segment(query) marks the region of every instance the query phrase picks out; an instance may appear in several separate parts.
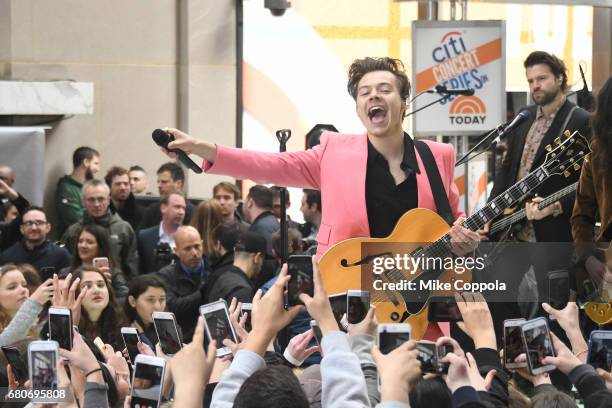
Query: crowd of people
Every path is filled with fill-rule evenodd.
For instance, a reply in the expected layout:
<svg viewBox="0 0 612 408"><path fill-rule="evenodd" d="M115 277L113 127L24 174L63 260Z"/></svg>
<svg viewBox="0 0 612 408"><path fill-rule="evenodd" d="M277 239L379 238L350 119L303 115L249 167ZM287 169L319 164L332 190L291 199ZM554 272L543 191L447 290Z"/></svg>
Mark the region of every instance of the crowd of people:
<svg viewBox="0 0 612 408"><path fill-rule="evenodd" d="M397 60L368 58L354 62L349 73L349 93L356 99L358 115L368 130L368 138L324 134L319 147L298 153L263 154L198 142L176 129L167 130L177 139L172 146L204 158L203 170L261 181L249 189L243 201L239 186L225 181L215 186L209 199L191 200L184 192L185 171L173 161L162 164L157 171L158 200L139 199L147 187L147 175L140 166L110 168L103 179L97 178L103 157L94 148L82 147L73 153L73 172L61 178L56 187L53 212L31 204L13 187L17 176L9 166L0 164L0 196L3 200L0 228L0 345L18 348L27 367L28 343L49 337L48 307L70 309L73 326L72 349L60 349L57 369L59 386L71 391L59 407L130 407L130 389L136 382L121 328L137 329L138 353L166 360L161 392L163 406L188 407L454 407L612 407L612 372L587 365L589 329L581 325L583 312L572 299L559 310L540 300L536 313L551 319L558 329L549 338L555 353L538 361L555 369L538 373L504 365L503 341L497 328L504 319L524 318L519 309L491 304L479 292L454 295L462 320L451 333L431 340L448 351L438 362L448 367L441 373L425 373L417 341L411 340L384 354L377 343L376 305L371 305L363 320L353 323L335 317L317 262L324 250L341 240L361 235L387 237L401 214L413 207L428 207L452 218L451 239L461 255L473 252L488 230L473 231L465 226L452 176L454 153L444 145L414 142L400 129L410 85ZM577 196L556 202L548 208L537 208L538 198L527 203L528 222L520 233L530 242L558 241L565 233L581 242L579 256L599 286L610 278L604 262L593 253L593 242L610 240L610 184L612 132L607 113L612 105L612 78L600 89L596 114L584 114L564 97L568 81L561 61L546 54L532 54L524 64L535 103L533 123L523 128L525 145L510 144L492 195L492 199L538 166L540 143L557 127L576 126L593 136L593 158L580 173ZM312 255L314 293L298 295L303 305L286 307L284 294L290 278L287 266L280 261L285 248L289 255ZM200 306L224 299L238 342L225 339L221 345L206 337ZM175 355L164 355L152 315L158 312L172 312L183 347ZM284 249L280 231L281 201L289 205L290 198L282 184L304 187L300 209L306 222L302 225L287 217L288 238ZM432 177L422 149L433 151L447 202L444 210L436 197L426 202L422 177ZM1 356L0 386L13 390L29 386ZM361 171L363 187L351 187L346 172ZM357 171L340 157L355 146L356 151L346 156L362 167ZM554 122L565 110L573 112L573 122ZM217 359L216 348L229 347L232 354ZM597 213L602 224L598 237L593 236ZM19 406L17 401L4 400L0 406ZM521 271L529 268L530 260L522 259ZM252 303L250 318L241 309ZM536 269L537 287L545 285ZM521 353L515 362L523 362L529 357ZM316 322L321 338L311 326L311 320ZM52 229L50 212L58 218Z"/></svg>

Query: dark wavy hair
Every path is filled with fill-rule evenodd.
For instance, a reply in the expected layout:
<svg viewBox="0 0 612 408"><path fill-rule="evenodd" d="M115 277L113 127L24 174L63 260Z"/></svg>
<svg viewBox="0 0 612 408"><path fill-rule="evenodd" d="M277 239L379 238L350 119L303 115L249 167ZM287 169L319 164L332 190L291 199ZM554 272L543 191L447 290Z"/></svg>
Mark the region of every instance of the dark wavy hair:
<svg viewBox="0 0 612 408"><path fill-rule="evenodd" d="M357 92L358 84L365 74L375 71L386 71L390 72L397 78L399 85L399 91L401 98L405 101L410 97L410 82L406 74L404 65L400 60L387 57L377 58L365 57L367 58L354 60L349 68L348 75L349 78L347 86L349 95L355 100L357 99Z"/></svg>
<svg viewBox="0 0 612 408"><path fill-rule="evenodd" d="M597 95L596 110L592 117L591 121L593 130L593 160L603 167L610 177L612 170L612 117L610 113L612 110L612 76L607 79Z"/></svg>
<svg viewBox="0 0 612 408"><path fill-rule="evenodd" d="M110 236L108 230L96 224L85 224L78 230L72 251L73 255L70 269L72 271L78 268L83 264L78 252L78 241L80 236L83 232L87 232L95 237L98 247L98 257L108 257L110 269L119 265L113 254L111 244Z"/></svg>
<svg viewBox="0 0 612 408"><path fill-rule="evenodd" d="M526 59L524 62L524 67L526 69L538 64L543 64L548 66L555 77L561 79L561 90L566 91L568 87L568 79L566 66L564 62L553 54L550 54L544 51L533 51Z"/></svg>
<svg viewBox="0 0 612 408"><path fill-rule="evenodd" d="M79 277L82 281L84 272L94 272L99 274L103 279L109 294L109 302L107 306L103 311L98 321L92 322L83 306L81 308L81 315L79 325L79 332L91 340L95 339L95 337L99 337L106 343L112 345L115 350L119 350L123 349L123 342L120 331L121 327L128 326L127 320L121 307L117 301L111 283L99 269L86 266L82 266L74 271L75 278ZM77 291L77 297L81 290L80 285Z"/></svg>

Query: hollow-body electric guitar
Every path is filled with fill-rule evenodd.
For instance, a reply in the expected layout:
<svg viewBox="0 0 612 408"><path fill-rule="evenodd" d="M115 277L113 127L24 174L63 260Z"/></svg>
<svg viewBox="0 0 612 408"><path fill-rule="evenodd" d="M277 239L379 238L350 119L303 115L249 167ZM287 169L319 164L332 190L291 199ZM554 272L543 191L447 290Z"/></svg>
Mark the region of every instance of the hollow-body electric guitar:
<svg viewBox="0 0 612 408"><path fill-rule="evenodd" d="M400 218L391 235L385 238L353 238L334 244L322 257L319 263L324 285L328 293L336 293L354 289L368 290L371 295L371 303L375 305L378 322L409 322L412 326L412 337L418 340L422 337L428 325L426 309L430 296L450 296L454 291L428 289L428 282L435 281L453 284L459 275L463 281L471 281L471 271L465 269L459 273L453 268L420 268L409 273L395 267L389 268L375 275L370 272L362 275L362 270L371 271L377 257L393 258L393 251L383 251L378 254L364 254L361 247L381 244L391 249L395 245L401 245L403 252L407 248L412 259L423 259L450 256L452 245L450 237L450 227L438 214L428 209L419 208L408 211ZM505 209L512 206L554 174L569 177L572 171L577 171L590 151L587 140L580 133L565 131L562 137L555 139L555 146L546 146L547 153L545 161L541 166L494 199L463 222L462 226L475 231L502 214ZM417 290L394 290L392 284L400 284L407 281L411 282ZM375 290L371 283L376 280L388 283L385 290Z"/></svg>

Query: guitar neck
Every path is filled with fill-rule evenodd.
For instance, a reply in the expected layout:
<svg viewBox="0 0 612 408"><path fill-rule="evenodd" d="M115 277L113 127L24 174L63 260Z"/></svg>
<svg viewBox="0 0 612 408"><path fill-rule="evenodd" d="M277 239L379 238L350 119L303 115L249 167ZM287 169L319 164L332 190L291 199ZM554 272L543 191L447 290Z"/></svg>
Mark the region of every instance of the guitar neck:
<svg viewBox="0 0 612 408"><path fill-rule="evenodd" d="M522 199L525 195L539 186L550 176L542 166L515 184L465 220L462 224L462 226L471 230L476 231L489 222L496 218L503 213L504 209L511 207L516 203ZM449 232L425 249L425 256L439 256L448 252L452 246Z"/></svg>
<svg viewBox="0 0 612 408"><path fill-rule="evenodd" d="M490 229L490 234L494 234L525 218L526 218L526 211L523 207L522 209L493 223ZM541 210L550 205L569 194L573 193L578 188L578 181L554 193L547 197L538 205L538 209Z"/></svg>

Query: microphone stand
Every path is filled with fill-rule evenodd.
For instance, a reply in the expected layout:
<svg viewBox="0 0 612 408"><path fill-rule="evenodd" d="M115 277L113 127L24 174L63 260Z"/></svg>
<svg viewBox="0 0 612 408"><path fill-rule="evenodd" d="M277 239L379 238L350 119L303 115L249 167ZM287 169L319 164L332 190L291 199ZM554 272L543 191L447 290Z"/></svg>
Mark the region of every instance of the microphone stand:
<svg viewBox="0 0 612 408"><path fill-rule="evenodd" d="M281 265L287 262L288 256L288 228L286 216L286 197L287 191L285 187L280 187L280 216L280 242L281 254L280 252ZM286 144L291 136L291 129L282 129L277 131L276 132L276 136L279 143L279 152L286 152Z"/></svg>
<svg viewBox="0 0 612 408"><path fill-rule="evenodd" d="M281 252L280 254L281 266L286 263L288 259L288 226L286 212L286 196L287 192L286 188L281 187L280 190L280 246ZM276 136L279 143L279 152L286 152L286 144L291 136L291 129L282 129L277 131L276 132ZM285 326L278 334L277 338L282 352L284 351L290 341L287 329Z"/></svg>
<svg viewBox="0 0 612 408"><path fill-rule="evenodd" d="M442 97L413 111L409 112L405 117L407 117L417 113L433 105L446 100L450 98L451 94L444 94ZM427 91L419 94L414 98L410 101L413 101L417 97L423 94L428 93Z"/></svg>
<svg viewBox="0 0 612 408"><path fill-rule="evenodd" d="M477 157L484 152L496 146L500 139L501 134L505 124L500 124L495 128L488 132L484 134L484 137L472 148L462 157L456 162L455 167L457 167L462 164L472 159ZM497 135L490 143L487 148L482 150L470 158L469 156L485 142L489 140L493 135Z"/></svg>

